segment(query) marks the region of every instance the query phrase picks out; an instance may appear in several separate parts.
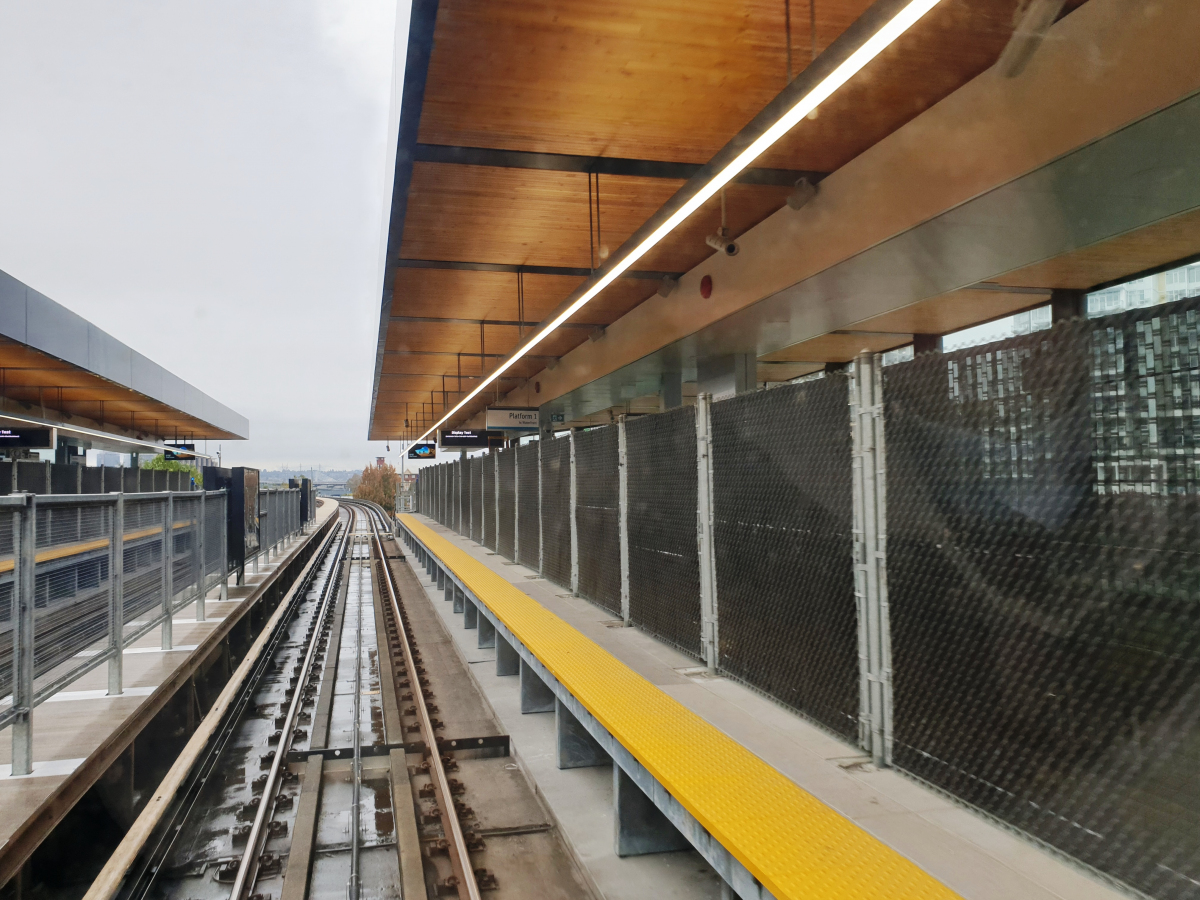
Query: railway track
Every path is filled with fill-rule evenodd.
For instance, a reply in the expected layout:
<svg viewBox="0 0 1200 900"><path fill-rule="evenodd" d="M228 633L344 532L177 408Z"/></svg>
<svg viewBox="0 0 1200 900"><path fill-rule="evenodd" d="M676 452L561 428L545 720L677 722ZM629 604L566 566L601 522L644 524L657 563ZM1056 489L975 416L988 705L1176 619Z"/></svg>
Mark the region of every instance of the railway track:
<svg viewBox="0 0 1200 900"><path fill-rule="evenodd" d="M595 895L521 766L510 754L508 741L394 536L387 516L370 504L343 502L340 518L225 714L146 841L127 852L125 875L98 879L86 900L283 900L391 898L575 898Z"/></svg>

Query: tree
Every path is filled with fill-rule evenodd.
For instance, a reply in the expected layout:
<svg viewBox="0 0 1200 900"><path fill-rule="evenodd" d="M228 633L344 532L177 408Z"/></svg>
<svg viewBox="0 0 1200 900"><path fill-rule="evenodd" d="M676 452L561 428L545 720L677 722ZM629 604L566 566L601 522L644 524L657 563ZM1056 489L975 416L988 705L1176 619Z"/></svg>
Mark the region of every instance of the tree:
<svg viewBox="0 0 1200 900"><path fill-rule="evenodd" d="M140 463L140 468L151 470L186 472L193 480L197 490L202 488L202 473L198 467L178 460L167 460L163 455L155 455L148 460Z"/></svg>
<svg viewBox="0 0 1200 900"><path fill-rule="evenodd" d="M381 465L368 465L362 472L353 488L353 498L374 502L390 514L394 514L396 492L400 482L399 476L392 465L385 463Z"/></svg>

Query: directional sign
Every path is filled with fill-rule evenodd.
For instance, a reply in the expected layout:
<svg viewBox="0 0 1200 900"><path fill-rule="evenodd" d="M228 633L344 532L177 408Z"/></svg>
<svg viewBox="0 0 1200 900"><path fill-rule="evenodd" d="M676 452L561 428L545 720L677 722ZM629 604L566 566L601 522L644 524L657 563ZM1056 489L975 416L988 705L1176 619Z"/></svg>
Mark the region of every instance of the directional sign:
<svg viewBox="0 0 1200 900"><path fill-rule="evenodd" d="M486 427L490 429L511 430L536 431L539 426L539 411L535 408L487 408L486 413Z"/></svg>

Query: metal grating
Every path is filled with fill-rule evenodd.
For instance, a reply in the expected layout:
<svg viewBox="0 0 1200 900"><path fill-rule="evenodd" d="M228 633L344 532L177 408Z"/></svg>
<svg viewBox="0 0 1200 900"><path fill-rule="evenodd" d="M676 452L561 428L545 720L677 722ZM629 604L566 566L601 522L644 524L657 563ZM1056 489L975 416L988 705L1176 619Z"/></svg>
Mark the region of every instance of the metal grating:
<svg viewBox="0 0 1200 900"><path fill-rule="evenodd" d="M571 571L570 472L570 443L567 437L547 439L541 442L543 564L545 577L562 586L570 588Z"/></svg>
<svg viewBox="0 0 1200 900"><path fill-rule="evenodd" d="M108 635L108 620L113 503L92 503L85 506L37 506L35 550L45 559L35 564L34 635L34 678L40 678L62 667L70 670L73 656ZM153 567L157 576L155 588L161 588L160 550L162 518L160 514L156 532L142 537L132 536L125 544L126 561L142 559L147 568ZM130 621L129 590L141 599L136 572L126 571L124 584L126 589L125 620ZM126 502L126 511L139 504ZM162 597L160 591L154 590L154 599ZM126 525L126 536L133 529ZM11 638L7 649L11 655ZM140 610L135 599L135 612Z"/></svg>
<svg viewBox="0 0 1200 900"><path fill-rule="evenodd" d="M579 542L579 594L618 615L621 611L621 585L619 536L618 427L606 426L575 434L576 475L576 532L584 539Z"/></svg>
<svg viewBox="0 0 1200 900"><path fill-rule="evenodd" d="M539 443L530 443L517 448L518 508L518 561L536 571L539 567L540 550L539 503Z"/></svg>
<svg viewBox="0 0 1200 900"><path fill-rule="evenodd" d="M516 451L513 447L498 452L499 478L499 536L497 553L510 560L515 560L516 472L515 466L516 458Z"/></svg>
<svg viewBox="0 0 1200 900"><path fill-rule="evenodd" d="M629 511L628 517L630 621L691 654L700 655L699 566L697 544L697 470L695 410L688 406L660 414L629 419L626 424Z"/></svg>
<svg viewBox="0 0 1200 900"><path fill-rule="evenodd" d="M15 559L14 566L0 576L0 696L8 696L12 691L14 641L13 604L15 588ZM12 560L15 554L14 528L15 514L9 510L0 510L0 558Z"/></svg>
<svg viewBox="0 0 1200 900"><path fill-rule="evenodd" d="M455 515L456 531L460 534L466 536L469 530L469 509L468 460L461 459L455 463L456 491L455 499L456 509Z"/></svg>
<svg viewBox="0 0 1200 900"><path fill-rule="evenodd" d="M1200 897L1200 603L1200 507L1195 420L1200 411L1197 302L1185 301L1104 319L1056 325L1053 330L945 355L931 355L884 369L888 483L888 586L891 615L897 764L1153 897Z"/></svg>
<svg viewBox="0 0 1200 900"><path fill-rule="evenodd" d="M481 543L495 552L497 547L496 492L495 466L496 464L495 451L490 451L483 459L483 534Z"/></svg>
<svg viewBox="0 0 1200 900"><path fill-rule="evenodd" d="M848 377L838 373L805 383L751 393L712 405L715 553L720 667L854 741L857 737L859 712L858 629L853 570L851 443Z"/></svg>

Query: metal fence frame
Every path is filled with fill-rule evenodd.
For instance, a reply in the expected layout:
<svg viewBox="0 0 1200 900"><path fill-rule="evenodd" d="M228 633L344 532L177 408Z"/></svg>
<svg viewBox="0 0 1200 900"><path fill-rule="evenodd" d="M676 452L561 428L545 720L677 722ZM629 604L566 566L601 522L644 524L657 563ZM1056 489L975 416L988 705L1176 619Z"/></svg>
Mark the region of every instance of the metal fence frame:
<svg viewBox="0 0 1200 900"><path fill-rule="evenodd" d="M12 585L9 618L12 633L11 706L0 711L0 728L12 725L12 775L29 775L32 770L32 710L96 667L108 665L108 694L122 694L124 650L156 628L161 628L163 650L173 647L173 621L179 609L194 604L196 621L205 621L205 597L218 585L221 601L227 598L226 491L164 491L151 493L47 494L16 493L0 496L0 515L12 517L12 560L0 559L0 579L10 571ZM263 552L273 552L286 537L302 530L299 489L262 492L267 514ZM44 622L51 614L77 631L48 637L59 642L58 653L38 667L39 614ZM78 630L87 606L78 597L82 580L93 597L104 595L104 636ZM56 577L61 587L74 586L74 595L54 600L51 582ZM88 511L98 514L84 541L80 523ZM75 529L55 529L55 513L68 524L74 511ZM61 574L71 566L80 571L89 566L86 577L74 572L65 580ZM136 581L138 594L132 606L126 589ZM134 622L126 618L131 610L138 616ZM39 530L39 514L46 524Z"/></svg>

